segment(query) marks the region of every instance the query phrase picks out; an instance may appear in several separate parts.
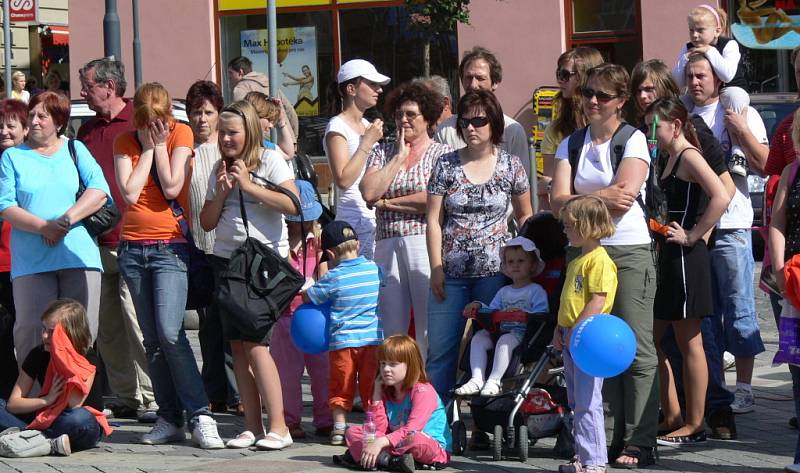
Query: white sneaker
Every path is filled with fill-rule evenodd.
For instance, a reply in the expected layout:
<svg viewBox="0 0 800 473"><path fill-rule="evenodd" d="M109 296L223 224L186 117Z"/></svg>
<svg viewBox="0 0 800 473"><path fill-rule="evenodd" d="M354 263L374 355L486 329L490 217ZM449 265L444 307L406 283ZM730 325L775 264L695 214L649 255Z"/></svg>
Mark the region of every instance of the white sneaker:
<svg viewBox="0 0 800 473"><path fill-rule="evenodd" d="M225 445L228 448L236 449L243 448L248 448L253 446L256 442L256 436L250 431L244 431L235 438L228 441Z"/></svg>
<svg viewBox="0 0 800 473"><path fill-rule="evenodd" d="M69 456L71 453L71 447L69 438L67 434L63 434L58 437L50 439L51 448L51 452L56 455L65 456Z"/></svg>
<svg viewBox="0 0 800 473"><path fill-rule="evenodd" d="M723 370L728 371L735 368L736 360L734 355L729 352L725 351L723 354Z"/></svg>
<svg viewBox="0 0 800 473"><path fill-rule="evenodd" d="M192 432L192 439L201 449L220 449L225 447L225 445L218 433L216 420L206 415L199 415L196 420L194 428Z"/></svg>
<svg viewBox="0 0 800 473"><path fill-rule="evenodd" d="M754 409L754 397L751 391L749 392L743 389L737 389L734 394L734 400L731 406L732 411L737 414L742 414L752 412Z"/></svg>
<svg viewBox="0 0 800 473"><path fill-rule="evenodd" d="M455 390L455 394L461 396L465 396L478 394L481 390L481 386L482 387L484 383L474 378L472 378L466 383Z"/></svg>
<svg viewBox="0 0 800 473"><path fill-rule="evenodd" d="M742 155L737 153L733 153L728 164L730 173L744 177L748 176L747 175L747 162L746 157Z"/></svg>
<svg viewBox="0 0 800 473"><path fill-rule="evenodd" d="M179 427L159 417L150 432L147 433L142 436L141 441L143 444L154 445L158 445L167 443L180 442L185 440L185 432L183 427Z"/></svg>

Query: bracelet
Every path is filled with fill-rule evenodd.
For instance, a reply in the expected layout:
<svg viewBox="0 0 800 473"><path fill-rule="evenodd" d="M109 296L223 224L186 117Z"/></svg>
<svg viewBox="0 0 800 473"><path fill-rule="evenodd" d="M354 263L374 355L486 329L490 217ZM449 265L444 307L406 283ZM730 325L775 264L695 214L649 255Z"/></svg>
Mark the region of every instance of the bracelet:
<svg viewBox="0 0 800 473"><path fill-rule="evenodd" d="M361 147L360 146L357 150L357 151L361 151L366 154L370 153L368 152L370 151Z"/></svg>

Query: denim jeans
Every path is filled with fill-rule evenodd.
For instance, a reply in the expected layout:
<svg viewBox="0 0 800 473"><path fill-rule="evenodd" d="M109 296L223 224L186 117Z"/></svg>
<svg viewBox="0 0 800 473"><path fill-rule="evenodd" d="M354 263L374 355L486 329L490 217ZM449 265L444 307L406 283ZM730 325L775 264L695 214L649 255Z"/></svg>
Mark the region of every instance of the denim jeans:
<svg viewBox="0 0 800 473"><path fill-rule="evenodd" d="M444 403L450 399L455 382L460 345L466 322L463 316L463 308L470 302L479 301L488 305L505 282L505 276L501 274L480 278L446 278L444 286L445 299L440 301L431 293L428 306L428 335L429 343L426 369L432 384Z"/></svg>
<svg viewBox="0 0 800 473"><path fill-rule="evenodd" d="M72 451L80 451L96 447L101 438L102 431L94 416L82 407L67 408L55 419L49 428L43 431L46 438L55 438L66 433L69 437ZM6 402L0 399L0 432L12 426L25 431L27 423L18 418L9 412L6 407Z"/></svg>
<svg viewBox="0 0 800 473"><path fill-rule="evenodd" d="M710 252L712 269L712 287L714 307L714 314L712 325L720 352L726 350L738 357L753 357L765 350L761 337L756 314L753 285L755 263L752 254L751 229L717 229L714 246Z"/></svg>
<svg viewBox="0 0 800 473"><path fill-rule="evenodd" d="M703 340L703 345L706 356L709 376L706 397L706 411L710 413L720 409L727 408L734 400L733 392L729 391L726 386L722 364L722 351L717 344L717 339L713 330L713 322L711 317L705 317L701 324L701 332ZM683 405L682 362L682 357L671 326L666 332L660 343L670 362L679 398Z"/></svg>
<svg viewBox="0 0 800 473"><path fill-rule="evenodd" d="M145 350L156 401L159 406L158 415L176 426L184 425L184 410L189 414L190 428L198 415L210 415L207 398L199 371L183 327L183 321L188 285L187 273L188 255L187 245L163 242L147 245L122 241L118 253L120 270L130 290L142 333Z"/></svg>

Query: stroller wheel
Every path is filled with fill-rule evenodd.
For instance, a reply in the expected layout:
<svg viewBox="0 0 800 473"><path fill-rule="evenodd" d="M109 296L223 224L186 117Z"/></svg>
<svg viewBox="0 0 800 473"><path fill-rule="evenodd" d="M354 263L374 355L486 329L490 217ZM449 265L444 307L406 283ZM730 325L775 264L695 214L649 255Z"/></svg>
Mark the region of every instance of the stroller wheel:
<svg viewBox="0 0 800 473"><path fill-rule="evenodd" d="M503 438L504 436L503 428L501 425L495 425L494 429L493 450L493 461L500 461L502 458Z"/></svg>
<svg viewBox="0 0 800 473"><path fill-rule="evenodd" d="M467 442L466 433L466 428L464 422L460 420L454 422L451 427L452 431L453 449L453 454L459 456L463 455L466 449Z"/></svg>
<svg viewBox="0 0 800 473"><path fill-rule="evenodd" d="M529 450L528 437L528 431L527 426L523 425L519 427L517 438L518 442L519 456L519 462L525 463L528 459Z"/></svg>

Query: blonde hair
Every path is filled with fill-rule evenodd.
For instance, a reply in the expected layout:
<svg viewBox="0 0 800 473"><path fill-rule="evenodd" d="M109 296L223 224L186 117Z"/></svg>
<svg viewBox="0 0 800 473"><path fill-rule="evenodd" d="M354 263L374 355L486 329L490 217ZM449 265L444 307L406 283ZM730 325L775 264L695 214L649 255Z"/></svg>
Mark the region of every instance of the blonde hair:
<svg viewBox="0 0 800 473"><path fill-rule="evenodd" d="M598 240L611 237L615 233L616 229L609 212L605 204L599 197L592 195L580 195L570 199L562 208L560 212L560 218L564 224L572 227L581 238Z"/></svg>
<svg viewBox="0 0 800 473"><path fill-rule="evenodd" d="M156 119L160 119L168 123L169 127L172 128L174 123L171 106L171 98L169 93L163 85L157 82L145 83L136 90L133 100L134 110L133 122L136 129L141 129L145 128Z"/></svg>
<svg viewBox="0 0 800 473"><path fill-rule="evenodd" d="M791 136L795 151L795 153L800 154L800 108L798 108L794 114L794 120L791 131Z"/></svg>
<svg viewBox="0 0 800 473"><path fill-rule="evenodd" d="M506 262L506 254L508 250L513 249L522 251L523 253L527 255L531 262L531 266L530 268L531 272L530 277L533 278L539 274L538 269L538 262L542 260L538 257L536 252L532 251L525 251L524 247L520 245L514 245L512 246L506 246L501 249L502 253L501 254L502 256L500 266L500 271L507 276L512 277L505 273L507 269Z"/></svg>
<svg viewBox="0 0 800 473"><path fill-rule="evenodd" d="M244 148L240 157L244 162L248 170L255 170L259 165L261 160L262 150L263 132L259 123L259 118L256 110L251 103L245 100L239 100L223 108L220 114L220 120L228 120L237 119L242 121L245 133L245 141Z"/></svg>
<svg viewBox="0 0 800 473"><path fill-rule="evenodd" d="M55 321L63 327L75 350L84 356L92 345L91 334L85 308L81 303L75 300L67 298L61 298L50 303L41 317L42 321L52 318L56 318Z"/></svg>
<svg viewBox="0 0 800 473"><path fill-rule="evenodd" d="M338 259L346 253L358 251L358 242L356 234L349 228L342 228L342 235L345 237L356 237L356 239L352 239L341 243L335 247L333 249L337 259Z"/></svg>
<svg viewBox="0 0 800 473"><path fill-rule="evenodd" d="M24 72L20 71L14 71L12 74L12 81L18 79L22 78L27 80L26 74Z"/></svg>
<svg viewBox="0 0 800 473"><path fill-rule="evenodd" d="M688 19L696 21L701 18L709 18L714 25L719 28L721 33L727 33L727 24L728 20L727 13L723 10L719 8L715 8L709 5L704 4L695 7L690 10L688 17Z"/></svg>
<svg viewBox="0 0 800 473"><path fill-rule="evenodd" d="M274 124L276 123L280 116L280 106L269 98L267 95L257 91L251 91L244 96L244 100L250 103L255 109L259 118L267 119Z"/></svg>
<svg viewBox="0 0 800 473"><path fill-rule="evenodd" d="M405 363L407 367L406 375L402 385L403 390L408 391L417 383L427 383L428 379L417 343L410 337L406 335L394 335L385 339L382 344L378 347L377 354L378 362L398 362Z"/></svg>

